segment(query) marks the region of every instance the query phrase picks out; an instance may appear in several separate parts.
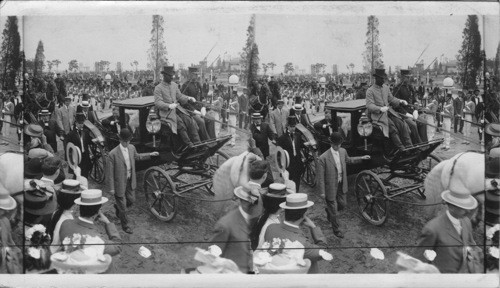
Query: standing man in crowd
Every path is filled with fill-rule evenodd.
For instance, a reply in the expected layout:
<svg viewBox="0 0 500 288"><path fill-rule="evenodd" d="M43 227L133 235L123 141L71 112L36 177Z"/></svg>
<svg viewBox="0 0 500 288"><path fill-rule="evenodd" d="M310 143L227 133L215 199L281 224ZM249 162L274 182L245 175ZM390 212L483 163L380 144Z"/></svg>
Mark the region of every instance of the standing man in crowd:
<svg viewBox="0 0 500 288"><path fill-rule="evenodd" d="M125 128L120 131L119 138L121 143L109 153L106 167L107 169L106 178L108 190L110 194L115 196L115 202L116 216L120 218L122 227L125 233L133 234L127 215L127 209L131 207L135 201L135 190L137 185L136 178L135 161L147 160L151 157L159 156L159 152L143 153L137 153L135 147L130 142L133 136L129 129Z"/></svg>
<svg viewBox="0 0 500 288"><path fill-rule="evenodd" d="M348 185L346 164L352 164L361 162L363 160L369 160L371 156L349 157L345 149L340 147L343 141L340 132L333 132L330 137L331 148L324 152L318 159L317 174L317 180L318 190L321 198L325 197L326 205L327 220L331 223L334 235L340 238L344 238L344 235L337 220L338 216L338 211L342 211L347 206L347 199Z"/></svg>
<svg viewBox="0 0 500 288"><path fill-rule="evenodd" d="M64 104L60 108L56 110L56 119L58 127L61 129L59 135L60 139L64 142L65 137L73 128L75 117L76 112L75 107L71 105L71 101L72 101L71 97L67 96L64 99Z"/></svg>
<svg viewBox="0 0 500 288"><path fill-rule="evenodd" d="M202 99L206 99L208 95L210 88L210 86L207 78L205 78L205 82L203 83L202 90L203 94L202 92Z"/></svg>
<svg viewBox="0 0 500 288"><path fill-rule="evenodd" d="M285 108L284 107L284 103L283 99L279 99L278 101L277 99L277 109L273 110L270 114L270 126L273 131L274 135L275 133L275 138L278 138L282 136L286 131L286 124L289 114L289 110Z"/></svg>
<svg viewBox="0 0 500 288"><path fill-rule="evenodd" d="M451 135L451 122L454 117L453 114L453 101L451 92L450 91L447 95L446 101L443 105L443 112L442 110L441 115L443 118L442 123L442 127L443 131L444 141L443 145L441 149L448 150L450 149Z"/></svg>
<svg viewBox="0 0 500 288"><path fill-rule="evenodd" d="M454 129L454 133L458 133L456 132L462 133L463 127L463 122L462 118L463 112L463 107L464 105L462 97L463 93L459 91L458 95L455 95L455 97L453 100L454 121L453 125Z"/></svg>
<svg viewBox="0 0 500 288"><path fill-rule="evenodd" d="M277 145L283 148L288 153L290 161L287 171L289 172L289 179L295 183L297 193L299 192L301 177L305 169L304 162L303 164L301 150L304 145L303 141L299 133L297 133L295 128L298 123L297 118L293 116L289 116L287 119L287 130L277 140Z"/></svg>
<svg viewBox="0 0 500 288"><path fill-rule="evenodd" d="M90 144L92 139L89 133L88 129L84 129L85 114L81 113L77 113L76 116L75 128L67 135L66 139L66 144L71 143L80 149L81 155L81 163L80 161L81 174L83 177L88 178L91 169L90 148Z"/></svg>
<svg viewBox="0 0 500 288"><path fill-rule="evenodd" d="M259 113L252 113L252 120L253 122L250 127L250 131L252 135L252 137L255 141L256 147L260 149L265 159L269 156L269 145L268 140L274 141L274 135L270 126L266 123L262 121L263 116Z"/></svg>
<svg viewBox="0 0 500 288"><path fill-rule="evenodd" d="M247 89L241 86L238 86L237 89L238 98L239 106L239 116L238 127L241 129L245 129L245 131L248 127L249 118L248 115L248 97L244 90Z"/></svg>

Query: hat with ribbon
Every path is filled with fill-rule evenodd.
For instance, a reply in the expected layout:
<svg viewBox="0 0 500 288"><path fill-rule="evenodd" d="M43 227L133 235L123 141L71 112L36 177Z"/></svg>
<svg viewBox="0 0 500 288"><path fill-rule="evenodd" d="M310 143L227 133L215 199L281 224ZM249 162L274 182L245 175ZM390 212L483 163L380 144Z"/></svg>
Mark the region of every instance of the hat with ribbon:
<svg viewBox="0 0 500 288"><path fill-rule="evenodd" d="M43 133L43 129L40 125L36 124L30 124L26 126L25 125L24 132L25 134L32 137L42 137Z"/></svg>
<svg viewBox="0 0 500 288"><path fill-rule="evenodd" d="M259 113L252 113L252 119L260 119L264 117Z"/></svg>
<svg viewBox="0 0 500 288"><path fill-rule="evenodd" d="M303 105L299 103L296 103L295 105L294 103L293 110L298 111L302 111L303 109Z"/></svg>
<svg viewBox="0 0 500 288"><path fill-rule="evenodd" d="M500 137L500 124L498 123L490 123L486 125L485 132L491 136Z"/></svg>
<svg viewBox="0 0 500 288"><path fill-rule="evenodd" d="M166 74L172 76L175 74L174 67L172 66L164 66L162 71L161 72L162 74Z"/></svg>
<svg viewBox="0 0 500 288"><path fill-rule="evenodd" d="M90 104L88 100L84 100L81 102L81 106L84 108L89 108L90 106Z"/></svg>
<svg viewBox="0 0 500 288"><path fill-rule="evenodd" d="M258 198L260 196L259 192L255 189L246 189L242 186L237 186L239 187L234 188L233 192L235 196L242 200L246 201L250 203L254 203Z"/></svg>
<svg viewBox="0 0 500 288"><path fill-rule="evenodd" d="M290 194L286 196L286 201L280 204L280 207L284 209L289 209L293 210L298 209L303 209L308 208L314 205L313 201L308 201L308 197L307 194L303 193L293 193L295 194Z"/></svg>
<svg viewBox="0 0 500 288"><path fill-rule="evenodd" d="M286 187L286 185L281 183L273 183L269 185L267 194L266 195L266 196L271 197L284 198L288 194Z"/></svg>
<svg viewBox="0 0 500 288"><path fill-rule="evenodd" d="M65 179L62 183L61 189L59 191L60 193L73 194L81 194L85 189L81 187L80 183L78 180L70 179Z"/></svg>
<svg viewBox="0 0 500 288"><path fill-rule="evenodd" d="M29 180L29 186L25 187L24 200L24 211L30 213L30 214L39 216L51 214L56 210L57 206L55 192L51 186L48 186L43 182L39 180Z"/></svg>
<svg viewBox="0 0 500 288"><path fill-rule="evenodd" d="M90 190L85 190L81 192L81 197L77 199L74 201L76 205L87 206L99 205L107 202L108 198L102 196L102 190L96 189L88 189Z"/></svg>
<svg viewBox="0 0 500 288"><path fill-rule="evenodd" d="M5 210L12 210L16 208L17 204L15 200L11 195L10 197L10 193L0 182L0 209Z"/></svg>

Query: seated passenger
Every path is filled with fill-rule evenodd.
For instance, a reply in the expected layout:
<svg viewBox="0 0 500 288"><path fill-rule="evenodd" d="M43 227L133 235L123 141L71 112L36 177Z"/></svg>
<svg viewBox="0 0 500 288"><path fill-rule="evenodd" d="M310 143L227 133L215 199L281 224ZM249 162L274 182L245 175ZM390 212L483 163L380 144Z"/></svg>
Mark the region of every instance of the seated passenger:
<svg viewBox="0 0 500 288"><path fill-rule="evenodd" d="M163 71L161 71L163 77L163 81L155 87L154 93L155 101L155 105L159 112L162 123L161 135L164 137L168 137L170 132L180 137L185 145L190 146L200 142L200 137L198 133L199 128L197 124L190 115L190 113L177 104L185 104L188 102L196 102L195 98L182 94L179 89L178 86L172 79L175 73L173 66L165 66ZM163 137L162 142L169 141Z"/></svg>
<svg viewBox="0 0 500 288"><path fill-rule="evenodd" d="M334 132L332 128L333 122L332 124L331 113L326 112L325 114L325 118L317 122L313 125L316 130L317 131L321 132L324 136L328 137ZM341 117L337 116L337 131L341 133L344 140L346 138L345 132L342 128L342 124L343 122Z"/></svg>
<svg viewBox="0 0 500 288"><path fill-rule="evenodd" d="M102 125L114 133L119 134L122 128L128 128L129 130L133 130L129 127L130 116L126 113L125 114L125 125L122 127L120 123L120 113L119 108L115 106L112 110L112 115L102 120Z"/></svg>
<svg viewBox="0 0 500 288"><path fill-rule="evenodd" d="M383 84L387 75L384 69L375 69L375 74L372 75L375 77L375 83L366 91L366 106L368 111L367 116L371 120L373 125L380 127L385 138L389 138L397 148L401 149L412 145L409 128L400 115L393 110L390 105L397 107L401 102L404 106L408 104L405 100L401 100L394 97L390 91L388 86ZM389 152L388 149L384 152Z"/></svg>

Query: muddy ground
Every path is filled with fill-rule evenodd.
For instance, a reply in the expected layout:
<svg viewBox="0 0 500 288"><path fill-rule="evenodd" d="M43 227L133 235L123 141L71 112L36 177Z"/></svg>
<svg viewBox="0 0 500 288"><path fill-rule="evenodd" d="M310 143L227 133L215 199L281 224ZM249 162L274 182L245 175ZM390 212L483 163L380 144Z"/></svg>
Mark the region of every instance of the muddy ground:
<svg viewBox="0 0 500 288"><path fill-rule="evenodd" d="M178 215L169 223L159 221L148 211L143 190L143 172L137 174L138 186L135 205L130 209L129 214L134 233L130 235L123 232L115 215L112 202L104 205L103 209L112 222L116 223L123 240L123 252L114 259L114 273L180 273L183 268L197 267L200 263L193 259L196 247L205 248L210 245L207 241L211 236L211 231L217 219L214 206L210 203L187 199L179 199ZM302 182L300 191L306 193L315 204L307 214L323 231L327 238L329 247L327 251L333 254L333 260L329 262L321 261L319 265L321 273L397 273L394 263L397 256L396 252L401 251L411 254L420 232L429 217L424 208L407 204L393 203L389 204L389 215L387 221L380 227L374 226L365 221L360 215L353 188L354 176L350 176L349 181L348 207L340 216L340 222L346 237L342 240L334 236L330 226L326 219L324 203L312 189ZM461 151L470 150L479 150L479 145L463 145L461 139L453 139L451 151L436 149L435 154L444 159L449 158ZM230 155L236 155L247 149L246 134L241 133L235 147L226 146L220 149ZM376 260L370 256L370 247L378 247L385 253L385 260ZM147 259L140 256L137 252L142 245L152 251L152 256ZM419 203L423 201L412 193L399 199ZM483 243L482 230L480 227L475 234L477 243ZM92 188L101 188L106 192L105 187L91 183ZM316 115L312 119L319 119L323 115ZM436 137L442 137L441 133Z"/></svg>

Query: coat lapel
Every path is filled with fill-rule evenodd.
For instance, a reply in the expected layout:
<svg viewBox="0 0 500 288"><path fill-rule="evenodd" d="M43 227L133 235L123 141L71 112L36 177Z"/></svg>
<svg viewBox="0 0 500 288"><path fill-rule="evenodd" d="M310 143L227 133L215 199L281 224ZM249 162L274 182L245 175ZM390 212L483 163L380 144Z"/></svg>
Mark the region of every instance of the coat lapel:
<svg viewBox="0 0 500 288"><path fill-rule="evenodd" d="M327 160L331 163L331 167L333 167L334 171L338 173L336 164L331 151L329 148L327 151L328 155L327 153ZM338 174L333 174L336 175Z"/></svg>
<svg viewBox="0 0 500 288"><path fill-rule="evenodd" d="M450 236L454 238L461 243L463 243L462 238L458 233L455 228L446 214L443 215L443 220L445 224L446 228L446 230ZM462 226L462 230L464 229Z"/></svg>
<svg viewBox="0 0 500 288"><path fill-rule="evenodd" d="M121 150L121 147L117 146L117 150L118 158L120 158L124 165L126 165L126 162L124 158L123 154Z"/></svg>

